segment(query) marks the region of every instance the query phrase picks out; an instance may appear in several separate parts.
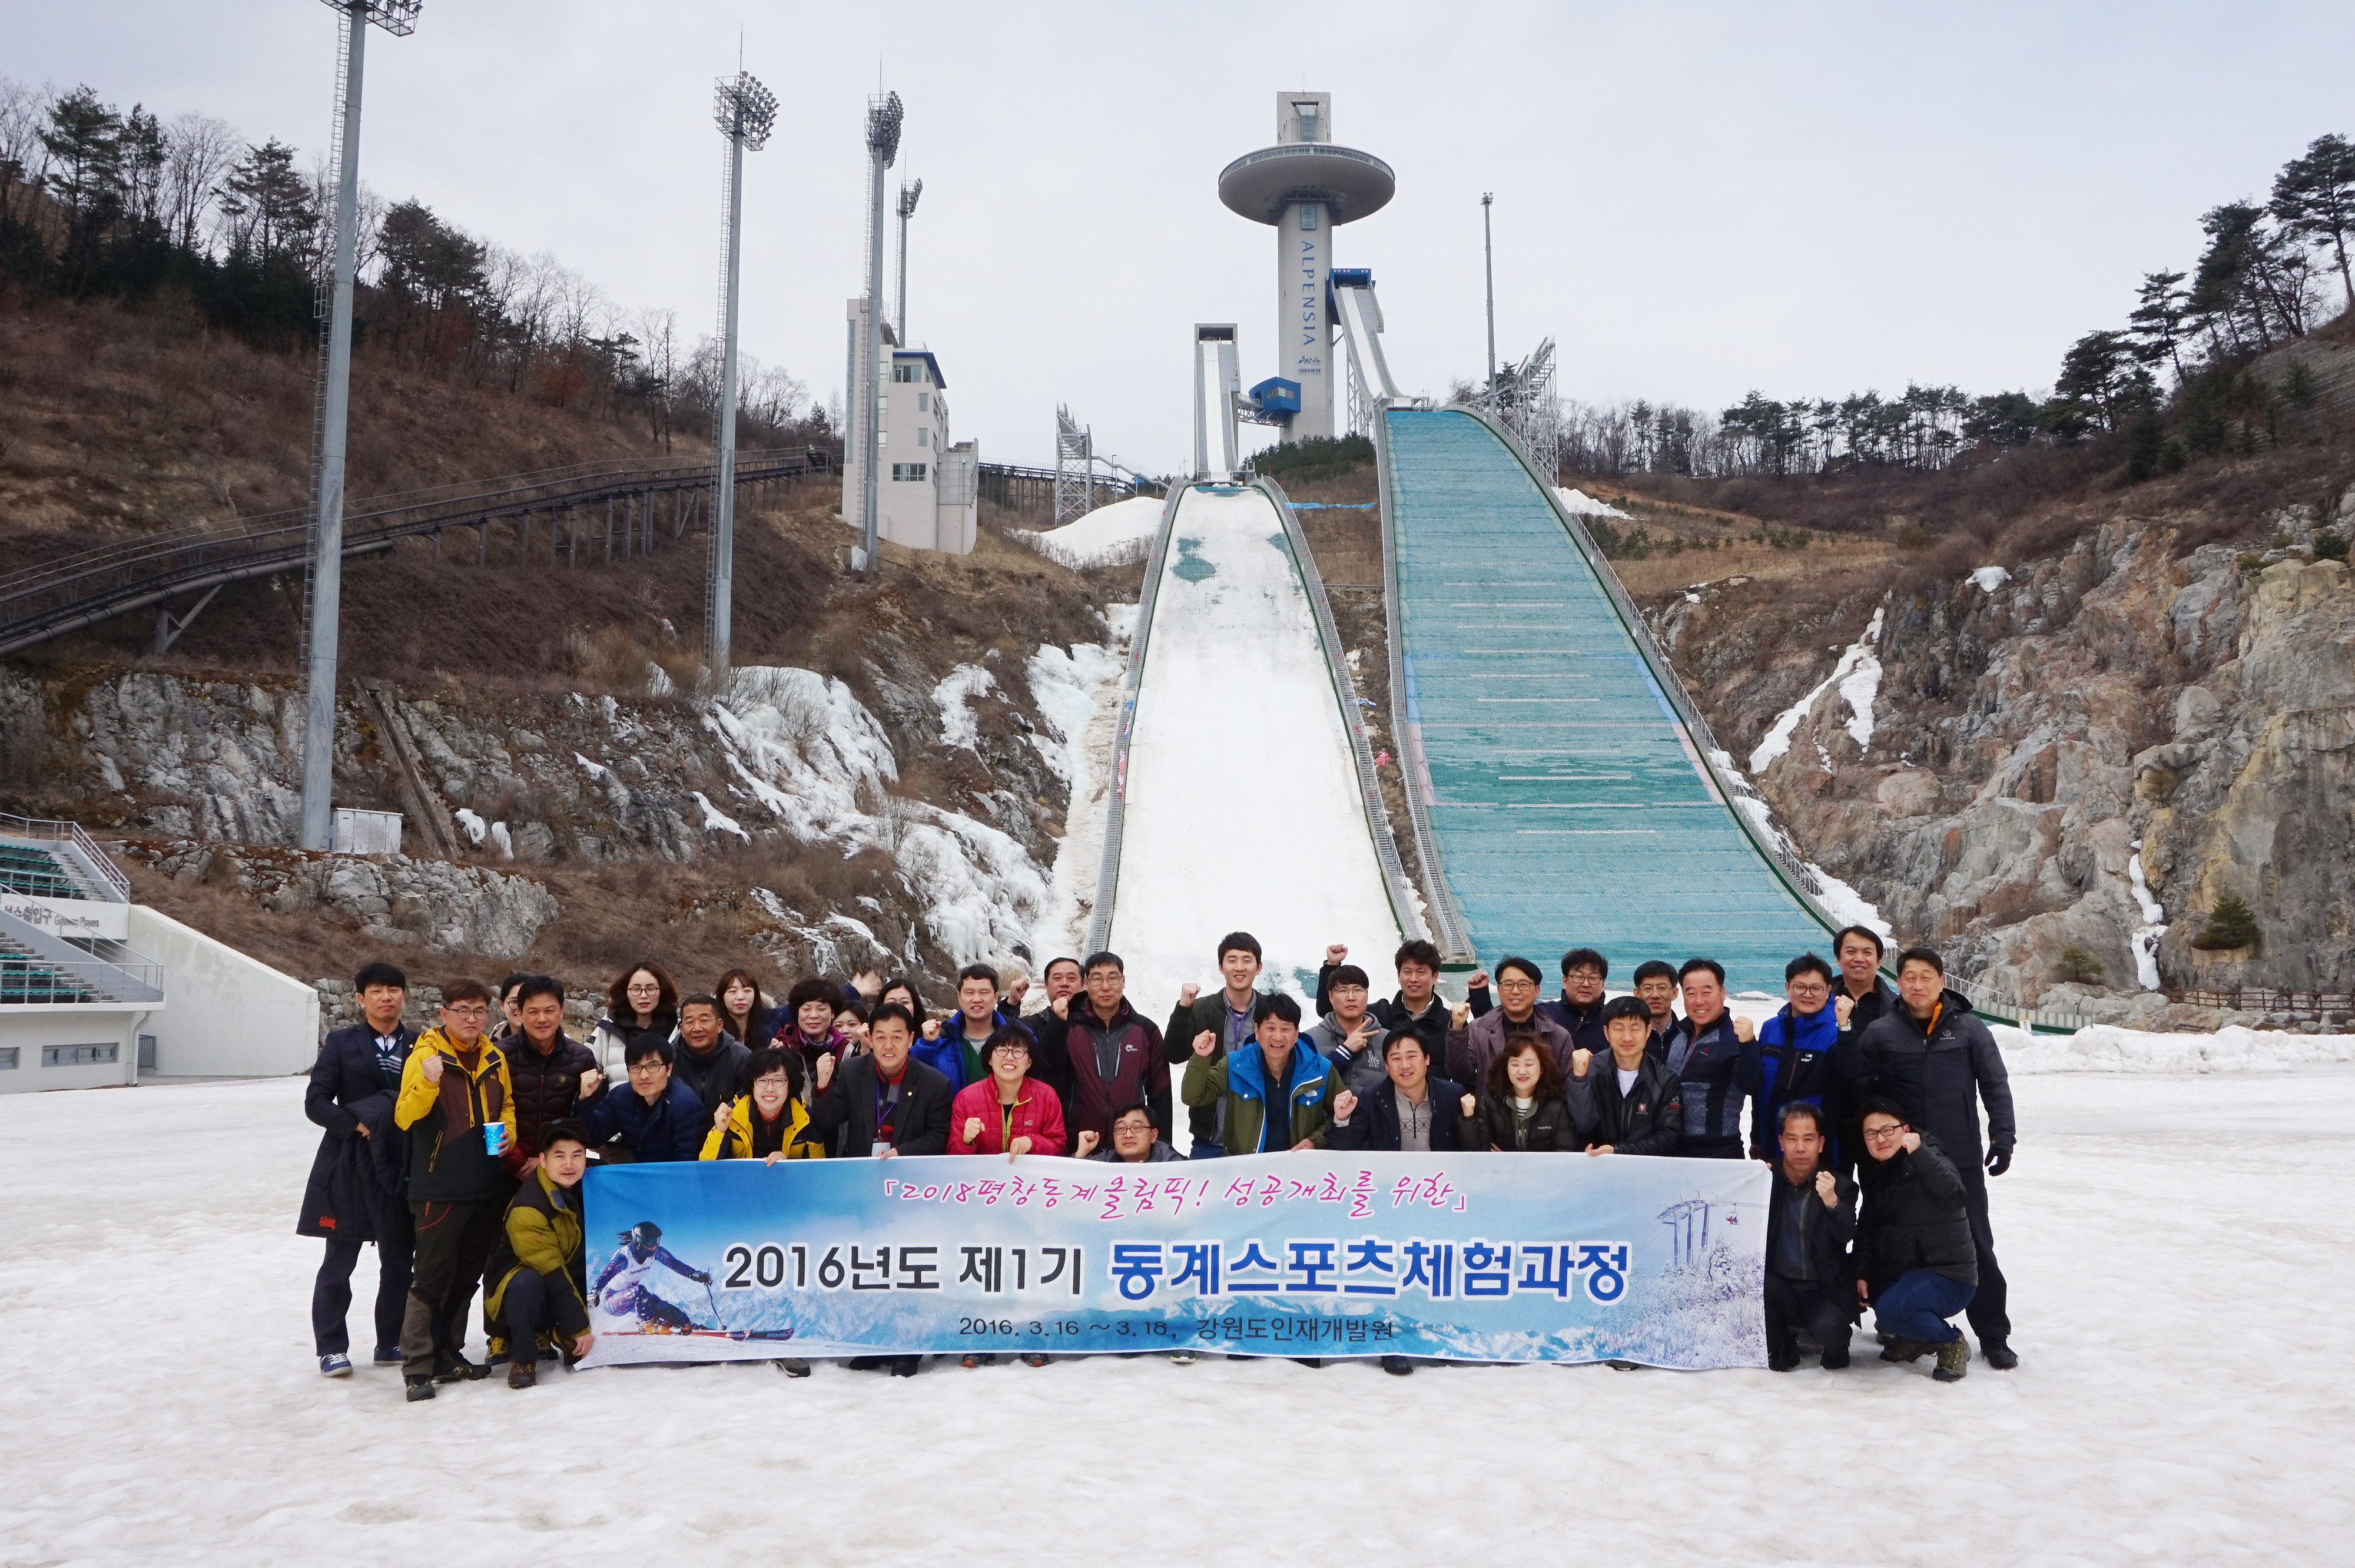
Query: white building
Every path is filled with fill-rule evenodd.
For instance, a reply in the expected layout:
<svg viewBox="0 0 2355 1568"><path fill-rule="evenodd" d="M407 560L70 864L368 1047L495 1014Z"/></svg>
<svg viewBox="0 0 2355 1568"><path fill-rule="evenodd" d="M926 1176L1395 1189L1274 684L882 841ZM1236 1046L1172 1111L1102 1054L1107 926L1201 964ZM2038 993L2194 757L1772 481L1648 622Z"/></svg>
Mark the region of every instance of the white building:
<svg viewBox="0 0 2355 1568"><path fill-rule="evenodd" d="M304 1071L315 1059L321 1005L316 991L176 921L130 901L128 880L76 825L0 816L0 1093L135 1084L142 1073L212 1076L282 1074Z"/></svg>
<svg viewBox="0 0 2355 1568"><path fill-rule="evenodd" d="M898 347L889 322L882 333L887 379L876 404L880 424L878 497L879 539L904 546L962 554L973 550L977 528L979 456L976 442L952 443L944 379L932 352ZM866 441L858 421L860 398L853 397L847 428L842 517L855 527L863 521ZM859 349L867 330L865 300L847 301L852 379L855 385Z"/></svg>

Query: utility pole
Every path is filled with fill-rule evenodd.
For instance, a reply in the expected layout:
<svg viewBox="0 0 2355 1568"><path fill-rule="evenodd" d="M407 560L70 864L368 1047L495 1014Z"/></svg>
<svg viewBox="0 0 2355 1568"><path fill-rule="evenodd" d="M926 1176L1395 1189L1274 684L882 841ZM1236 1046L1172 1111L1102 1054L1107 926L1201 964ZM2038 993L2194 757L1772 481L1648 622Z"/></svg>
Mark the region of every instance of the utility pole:
<svg viewBox="0 0 2355 1568"><path fill-rule="evenodd" d="M412 34L422 0L325 0L343 16L343 69L335 123L338 173L333 268L315 408L314 508L304 635L306 692L299 842L305 850L331 848L333 775L352 315L355 268L358 156L366 35L371 23L395 37Z"/></svg>
<svg viewBox="0 0 2355 1568"><path fill-rule="evenodd" d="M866 137L870 164L867 284L867 337L861 379L866 390L862 415L866 421L861 570L864 576L873 578L879 567L879 496L878 469L882 451L880 437L883 407L887 392L881 381L883 323L881 292L883 279L885 173L895 159L900 138L904 107L895 91L869 99Z"/></svg>
<svg viewBox="0 0 2355 1568"><path fill-rule="evenodd" d="M722 363L716 421L713 511L708 557L706 621L708 681L715 696L724 690L731 658L733 517L735 499L741 222L741 188L744 152L763 147L773 124L778 100L762 83L741 68L733 76L719 79L714 99L714 122L729 144L721 292Z"/></svg>
<svg viewBox="0 0 2355 1568"><path fill-rule="evenodd" d="M1496 375L1496 340L1494 318L1493 247L1490 221L1493 193L1485 193L1482 197L1487 304L1487 387L1493 390Z"/></svg>

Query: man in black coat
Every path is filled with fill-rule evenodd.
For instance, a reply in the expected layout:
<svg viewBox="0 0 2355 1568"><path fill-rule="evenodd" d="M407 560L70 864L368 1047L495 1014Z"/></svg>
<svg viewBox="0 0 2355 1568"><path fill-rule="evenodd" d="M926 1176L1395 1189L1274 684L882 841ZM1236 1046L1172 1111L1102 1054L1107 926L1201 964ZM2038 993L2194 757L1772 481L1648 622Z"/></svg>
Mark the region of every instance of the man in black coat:
<svg viewBox="0 0 2355 1568"><path fill-rule="evenodd" d="M1797 1334L1804 1328L1822 1346L1821 1366L1834 1370L1847 1366L1857 1305L1848 1253L1856 1231L1856 1188L1824 1164L1828 1140L1825 1112L1816 1102L1794 1101L1784 1105L1778 1119L1778 1163L1769 1204L1764 1308L1770 1369L1788 1371L1798 1365Z"/></svg>
<svg viewBox="0 0 2355 1568"><path fill-rule="evenodd" d="M517 1143L502 1159L520 1179L543 1148L547 1127L569 1117L602 1086L602 1074L592 1051L562 1031L563 996L561 985L549 976L526 977L511 998L518 1008L519 1027L501 1041L506 1057L517 1122Z"/></svg>
<svg viewBox="0 0 2355 1568"><path fill-rule="evenodd" d="M2002 1175L2010 1165L2018 1134L2004 1060L1987 1027L1973 1015L1967 997L1945 987L1942 959L1933 949L1912 947L1899 955L1899 1005L1865 1029L1859 1041L1858 1070L1864 1095L1889 1097L1902 1109L1909 1124L1934 1136L1961 1177L1968 1205L1970 1230L1977 1250L1977 1292L1970 1304L1968 1320L1989 1368L2010 1371L2019 1360L2009 1345L2008 1287L1993 1250L1986 1178ZM1987 1117L1987 1143L1983 1153L1979 1111L1983 1100Z"/></svg>
<svg viewBox="0 0 2355 1568"><path fill-rule="evenodd" d="M742 1072L751 1057L749 1050L725 1030L719 997L709 996L689 996L680 1000L675 1073L695 1094L708 1115L746 1093Z"/></svg>
<svg viewBox="0 0 2355 1568"><path fill-rule="evenodd" d="M1859 1297L1875 1307L1877 1326L1889 1342L1881 1353L1884 1360L1911 1361L1934 1350L1938 1358L1934 1376L1940 1381L1959 1381L1966 1373L1970 1345L1947 1320L1971 1302L1977 1284L1976 1252L1961 1175L1934 1136L1907 1123L1895 1102L1876 1096L1864 1105L1860 1121L1865 1155L1860 1169L1863 1201L1855 1244Z"/></svg>
<svg viewBox="0 0 2355 1568"><path fill-rule="evenodd" d="M1431 1059L1422 1035L1410 1026L1392 1029L1383 1044L1387 1081L1360 1096L1345 1089L1335 1097L1328 1136L1330 1147L1338 1149L1391 1151L1454 1151L1462 1147L1459 1136L1465 1090L1459 1083L1429 1076Z"/></svg>
<svg viewBox="0 0 2355 1568"><path fill-rule="evenodd" d="M323 1375L343 1378L351 1372L346 1317L352 1296L351 1277L365 1243L378 1245L379 1278L374 1313L373 1360L396 1365L403 1360L398 1343L411 1275L414 1222L397 1183L388 1187L379 1173L405 1169L406 1158L378 1147L379 1143L406 1143L390 1117L404 1062L417 1033L403 1025L406 976L389 963L375 962L360 969L355 982L365 1021L329 1032L311 1071L304 1102L306 1117L325 1129L307 1182L297 1233L325 1238L326 1249L314 1281L312 1312L315 1349Z"/></svg>
<svg viewBox="0 0 2355 1568"><path fill-rule="evenodd" d="M1624 995L1603 1005L1603 1025L1611 1054L1599 1058L1584 1047L1574 1048L1565 1097L1588 1154L1674 1155L1679 1153L1684 1122L1680 1082L1666 1063L1646 1051L1651 1028L1649 1008L1640 997Z"/></svg>
<svg viewBox="0 0 2355 1568"><path fill-rule="evenodd" d="M821 1058L817 1071L822 1092L811 1114L810 1134L832 1139L833 1153L840 1158L947 1153L951 1087L945 1075L910 1057L916 1028L912 1014L899 1003L879 1005L868 1022L868 1051L846 1059L838 1072L832 1070L830 1058Z"/></svg>

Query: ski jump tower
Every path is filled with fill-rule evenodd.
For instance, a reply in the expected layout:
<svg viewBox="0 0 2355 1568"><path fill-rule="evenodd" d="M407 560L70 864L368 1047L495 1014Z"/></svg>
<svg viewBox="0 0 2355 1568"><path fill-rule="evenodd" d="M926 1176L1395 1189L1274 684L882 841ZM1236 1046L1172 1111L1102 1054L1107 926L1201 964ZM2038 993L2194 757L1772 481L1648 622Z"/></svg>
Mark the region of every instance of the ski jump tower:
<svg viewBox="0 0 2355 1568"><path fill-rule="evenodd" d="M1395 178L1390 166L1369 154L1332 144L1329 92L1277 92L1277 143L1232 161L1219 176L1219 197L1231 210L1252 220L1275 226L1277 233L1277 379L1297 383L1298 411L1285 423L1284 440L1335 434L1335 379L1338 366L1332 332L1338 321L1328 295L1334 229L1380 209L1394 196Z"/></svg>

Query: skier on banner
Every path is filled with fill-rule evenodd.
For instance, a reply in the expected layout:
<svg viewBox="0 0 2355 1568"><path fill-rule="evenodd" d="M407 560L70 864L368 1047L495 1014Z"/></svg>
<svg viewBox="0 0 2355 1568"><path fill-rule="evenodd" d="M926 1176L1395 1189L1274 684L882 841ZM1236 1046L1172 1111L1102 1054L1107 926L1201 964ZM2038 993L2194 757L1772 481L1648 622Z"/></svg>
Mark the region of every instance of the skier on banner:
<svg viewBox="0 0 2355 1568"><path fill-rule="evenodd" d="M690 1332L698 1327L685 1311L653 1292L647 1279L657 1263L708 1288L712 1277L684 1264L659 1244L660 1229L654 1221L641 1221L619 1235L620 1244L591 1286L588 1301L615 1317L637 1317L642 1332L673 1333Z"/></svg>

